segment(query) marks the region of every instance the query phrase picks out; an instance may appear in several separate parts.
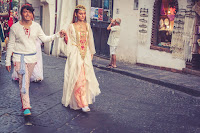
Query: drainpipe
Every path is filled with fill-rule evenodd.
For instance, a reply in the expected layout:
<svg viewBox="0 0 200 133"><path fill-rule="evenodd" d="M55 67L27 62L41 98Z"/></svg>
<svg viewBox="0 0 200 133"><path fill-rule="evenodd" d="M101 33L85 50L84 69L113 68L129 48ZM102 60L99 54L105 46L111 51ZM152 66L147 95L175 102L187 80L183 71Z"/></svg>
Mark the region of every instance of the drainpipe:
<svg viewBox="0 0 200 133"><path fill-rule="evenodd" d="M55 5L55 20L54 33L55 35L57 23L57 0L54 2L56 2ZM53 40L51 45L50 54L52 54L54 42L54 40Z"/></svg>

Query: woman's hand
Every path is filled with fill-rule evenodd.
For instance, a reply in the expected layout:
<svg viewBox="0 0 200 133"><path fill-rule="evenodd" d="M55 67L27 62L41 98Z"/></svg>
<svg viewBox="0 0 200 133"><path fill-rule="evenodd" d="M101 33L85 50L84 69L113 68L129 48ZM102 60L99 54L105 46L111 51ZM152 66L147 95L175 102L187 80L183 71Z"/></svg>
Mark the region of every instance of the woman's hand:
<svg viewBox="0 0 200 133"><path fill-rule="evenodd" d="M68 39L67 33L64 38L64 41L67 45Z"/></svg>

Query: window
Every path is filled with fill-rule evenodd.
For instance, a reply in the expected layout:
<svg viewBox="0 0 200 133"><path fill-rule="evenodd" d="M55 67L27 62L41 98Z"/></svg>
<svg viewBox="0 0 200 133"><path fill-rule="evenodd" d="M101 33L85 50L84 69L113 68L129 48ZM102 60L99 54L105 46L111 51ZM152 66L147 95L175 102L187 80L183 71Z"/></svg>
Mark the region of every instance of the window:
<svg viewBox="0 0 200 133"><path fill-rule="evenodd" d="M109 18L113 16L111 16L112 14L112 0L92 0L91 3L91 19L94 20L108 22L111 20Z"/></svg>
<svg viewBox="0 0 200 133"><path fill-rule="evenodd" d="M175 15L178 9L178 4L177 0L155 0L153 14L153 18L152 23L153 21L152 30L151 45L151 49L153 49L163 51L170 52L169 47L170 49L172 34L173 28Z"/></svg>
<svg viewBox="0 0 200 133"><path fill-rule="evenodd" d="M165 47L170 47L172 35L173 28L174 24L174 20L176 12L176 8L175 5L174 0L162 0L162 2L160 10L159 26L158 29L158 46Z"/></svg>

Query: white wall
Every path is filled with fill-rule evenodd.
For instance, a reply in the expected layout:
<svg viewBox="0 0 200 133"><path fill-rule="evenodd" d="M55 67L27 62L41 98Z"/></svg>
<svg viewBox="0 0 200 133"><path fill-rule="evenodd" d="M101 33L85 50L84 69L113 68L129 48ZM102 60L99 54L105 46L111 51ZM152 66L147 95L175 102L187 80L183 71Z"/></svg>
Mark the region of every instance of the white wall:
<svg viewBox="0 0 200 133"><path fill-rule="evenodd" d="M41 4L43 7L43 13L42 28L45 34L48 35L52 35L54 31L55 23L55 0L50 0L42 4L41 2ZM51 47L51 43L53 42L47 42L49 43L45 43L44 46L44 51L46 54L50 54ZM59 9L58 10L59 12Z"/></svg>
<svg viewBox="0 0 200 133"><path fill-rule="evenodd" d="M133 10L134 4L134 0L114 0L113 18L121 18L121 28L120 43L117 49L117 60L121 60L126 62L135 63L136 63L137 42L137 35L139 14L138 10ZM117 9L119 10L119 14L117 14Z"/></svg>
<svg viewBox="0 0 200 133"><path fill-rule="evenodd" d="M27 2L31 3L34 9L35 9L34 13L35 17L35 20L34 21L38 23L40 23L40 0L36 0L32 1L33 0L27 0Z"/></svg>
<svg viewBox="0 0 200 133"><path fill-rule="evenodd" d="M161 51L155 50L151 50L150 47L151 43L150 42L152 29L152 22L153 8L154 2L155 0L148 1L144 0L140 0L139 3L140 8L143 8L144 6L149 9L148 27L148 39L147 44L142 45L138 44L137 53L137 63L149 64L150 65L166 67L171 68L182 70L180 69L185 68L185 61L180 59L176 59L172 57L172 54ZM178 0L179 8L186 8L186 0Z"/></svg>
<svg viewBox="0 0 200 133"><path fill-rule="evenodd" d="M76 2L75 0L61 0L60 3L58 10L59 14L58 14L57 31L57 32L61 30L62 29L67 30L67 29L69 25L72 21L73 13L75 8ZM64 42L62 37L61 39L57 39L54 44L53 51L52 55L57 56L62 52L64 52L66 44Z"/></svg>

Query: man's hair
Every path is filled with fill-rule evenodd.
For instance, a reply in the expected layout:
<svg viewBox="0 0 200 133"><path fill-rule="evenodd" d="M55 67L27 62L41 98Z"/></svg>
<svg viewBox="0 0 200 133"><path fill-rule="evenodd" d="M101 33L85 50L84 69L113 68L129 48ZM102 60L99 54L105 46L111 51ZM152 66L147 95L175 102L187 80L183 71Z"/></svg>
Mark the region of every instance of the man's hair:
<svg viewBox="0 0 200 133"><path fill-rule="evenodd" d="M121 19L119 18L117 18L116 21L120 26L121 23Z"/></svg>
<svg viewBox="0 0 200 133"><path fill-rule="evenodd" d="M32 15L34 11L34 9L31 4L27 3L26 3L22 5L21 8L20 14L22 15L23 10L26 9L30 11L31 11Z"/></svg>

